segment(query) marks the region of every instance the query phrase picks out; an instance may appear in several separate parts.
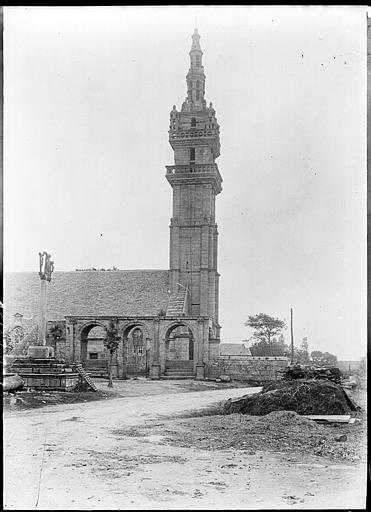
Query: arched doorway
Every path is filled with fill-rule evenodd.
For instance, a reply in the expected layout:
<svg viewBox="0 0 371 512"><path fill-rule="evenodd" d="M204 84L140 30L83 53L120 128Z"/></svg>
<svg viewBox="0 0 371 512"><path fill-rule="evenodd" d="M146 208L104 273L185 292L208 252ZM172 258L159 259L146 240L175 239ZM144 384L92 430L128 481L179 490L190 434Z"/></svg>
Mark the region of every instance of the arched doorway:
<svg viewBox="0 0 371 512"><path fill-rule="evenodd" d="M127 327L123 334L123 358L124 376L129 375L139 376L137 375L147 376L149 372L148 341L148 336L143 326L137 324Z"/></svg>
<svg viewBox="0 0 371 512"><path fill-rule="evenodd" d="M187 325L181 323L171 327L166 333L165 342L165 372L168 376L172 374L177 375L192 376L194 372L194 339L192 331Z"/></svg>
<svg viewBox="0 0 371 512"><path fill-rule="evenodd" d="M80 338L81 340L81 362L86 369L93 370L99 370L106 371L106 349L104 345L106 337L106 330L101 325L91 324L86 326L82 329Z"/></svg>

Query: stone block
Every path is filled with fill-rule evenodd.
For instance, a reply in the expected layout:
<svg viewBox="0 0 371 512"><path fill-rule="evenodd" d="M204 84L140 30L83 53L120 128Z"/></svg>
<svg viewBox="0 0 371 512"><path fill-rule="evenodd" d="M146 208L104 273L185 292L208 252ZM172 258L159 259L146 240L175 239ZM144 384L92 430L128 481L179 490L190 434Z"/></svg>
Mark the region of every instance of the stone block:
<svg viewBox="0 0 371 512"><path fill-rule="evenodd" d="M43 359L44 358L50 358L54 356L54 351L52 347L47 346L43 346L39 345L41 346L29 346L28 350L28 354L27 354L29 358Z"/></svg>
<svg viewBox="0 0 371 512"><path fill-rule="evenodd" d="M196 378L197 380L201 380L205 379L205 369L204 365L196 365Z"/></svg>
<svg viewBox="0 0 371 512"><path fill-rule="evenodd" d="M231 377L228 375L220 375L219 379L220 379L221 382L229 382L231 381Z"/></svg>
<svg viewBox="0 0 371 512"><path fill-rule="evenodd" d="M151 368L151 374L150 376L152 380L155 380L160 379L161 375L161 365L157 364L153 364Z"/></svg>

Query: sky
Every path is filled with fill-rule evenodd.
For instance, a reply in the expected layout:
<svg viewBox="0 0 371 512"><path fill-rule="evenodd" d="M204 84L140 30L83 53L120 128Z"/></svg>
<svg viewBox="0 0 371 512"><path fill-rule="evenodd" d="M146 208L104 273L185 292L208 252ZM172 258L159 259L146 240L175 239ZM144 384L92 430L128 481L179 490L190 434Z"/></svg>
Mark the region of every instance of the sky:
<svg viewBox="0 0 371 512"><path fill-rule="evenodd" d="M213 103L220 126L221 154L217 161L223 180L223 192L217 196L216 218L219 231L220 310L221 342L238 343L251 337L252 331L243 325L248 316L262 312L289 322L291 307L294 313L294 339L296 346L307 336L310 350L330 351L342 359L357 359L366 353L366 12L365 6L202 6L144 7L4 7L4 271L38 271L38 251L50 252L57 271L94 267L129 269L167 269L169 264L169 225L173 192L165 178L165 165L173 165L173 153L168 142L169 113L175 103L179 111L185 97L191 35L196 24L200 34L206 80L206 100ZM289 343L290 330L283 331Z"/></svg>

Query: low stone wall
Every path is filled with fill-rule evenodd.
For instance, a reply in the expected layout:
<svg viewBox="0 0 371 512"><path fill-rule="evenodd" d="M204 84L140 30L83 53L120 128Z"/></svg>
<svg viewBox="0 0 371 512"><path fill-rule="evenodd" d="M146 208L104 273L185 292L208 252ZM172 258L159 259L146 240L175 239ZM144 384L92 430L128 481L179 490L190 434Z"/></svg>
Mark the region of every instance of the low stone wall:
<svg viewBox="0 0 371 512"><path fill-rule="evenodd" d="M56 390L71 391L75 389L82 380L78 373L52 373L48 374L34 373L19 373L23 379L25 388L31 388L45 390Z"/></svg>
<svg viewBox="0 0 371 512"><path fill-rule="evenodd" d="M239 359L235 358L231 359L221 358L219 360L209 362L207 369L207 378L217 378L221 375L227 375L236 380L246 380L259 381L278 380L282 378L282 373L279 372L286 369L289 363L289 358L285 357L264 357L242 356Z"/></svg>

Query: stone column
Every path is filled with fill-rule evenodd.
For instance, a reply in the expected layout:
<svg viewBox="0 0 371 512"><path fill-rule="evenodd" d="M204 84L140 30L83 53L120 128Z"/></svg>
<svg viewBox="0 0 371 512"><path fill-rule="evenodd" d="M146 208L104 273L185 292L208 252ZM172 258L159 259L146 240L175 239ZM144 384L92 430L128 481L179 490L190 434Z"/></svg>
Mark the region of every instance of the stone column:
<svg viewBox="0 0 371 512"><path fill-rule="evenodd" d="M160 354L160 338L159 334L160 328L160 322L158 318L155 318L153 324L153 354L151 372L151 379L155 380L156 379L160 379L161 375Z"/></svg>
<svg viewBox="0 0 371 512"><path fill-rule="evenodd" d="M66 317L66 349L65 358L67 362L69 362L73 361L73 349L74 329L74 324L71 322Z"/></svg>
<svg viewBox="0 0 371 512"><path fill-rule="evenodd" d="M199 318L198 321L197 343L196 350L196 379L201 380L205 379L205 367L203 359L204 332L204 320L201 318Z"/></svg>
<svg viewBox="0 0 371 512"><path fill-rule="evenodd" d="M123 331L122 337L119 342L119 344L116 352L117 358L117 365L118 379L122 379L126 378L126 377L124 369L124 337L125 335Z"/></svg>
<svg viewBox="0 0 371 512"><path fill-rule="evenodd" d="M46 346L46 306L47 300L46 296L47 292L46 285L46 279L41 278L40 287L40 298L39 321L39 327L38 325L39 331L38 336L40 345Z"/></svg>
<svg viewBox="0 0 371 512"><path fill-rule="evenodd" d="M46 293L47 289L46 281L51 281L51 275L54 269L54 262L50 260L50 254L44 251L43 253L39 252L39 275L41 280L40 295L39 321L38 324L38 339L39 345L28 347L28 357L33 358L40 358L42 359L52 357L54 356L54 351L52 347L46 346Z"/></svg>

